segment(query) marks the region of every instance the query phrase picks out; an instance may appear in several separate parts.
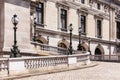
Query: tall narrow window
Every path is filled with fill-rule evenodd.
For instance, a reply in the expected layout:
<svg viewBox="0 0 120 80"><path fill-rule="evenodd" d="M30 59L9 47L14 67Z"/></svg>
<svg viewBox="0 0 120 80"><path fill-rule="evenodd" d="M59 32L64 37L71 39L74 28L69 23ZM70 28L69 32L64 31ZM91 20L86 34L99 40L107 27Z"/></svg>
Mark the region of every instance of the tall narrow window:
<svg viewBox="0 0 120 80"><path fill-rule="evenodd" d="M101 20L97 20L97 36L98 38L102 38L101 31Z"/></svg>
<svg viewBox="0 0 120 80"><path fill-rule="evenodd" d="M62 26L61 30L63 31L67 31L67 10L61 9L61 26Z"/></svg>
<svg viewBox="0 0 120 80"><path fill-rule="evenodd" d="M100 3L97 3L97 9L100 10Z"/></svg>
<svg viewBox="0 0 120 80"><path fill-rule="evenodd" d="M82 30L85 35L86 32L86 16L82 15L81 16L81 24Z"/></svg>
<svg viewBox="0 0 120 80"><path fill-rule="evenodd" d="M81 3L84 4L85 2L85 0L81 0Z"/></svg>
<svg viewBox="0 0 120 80"><path fill-rule="evenodd" d="M117 39L120 39L120 22L117 22Z"/></svg>
<svg viewBox="0 0 120 80"><path fill-rule="evenodd" d="M36 8L36 13L37 23L39 24L43 24L44 23L43 18L44 20L44 4L43 3L39 3L37 7Z"/></svg>

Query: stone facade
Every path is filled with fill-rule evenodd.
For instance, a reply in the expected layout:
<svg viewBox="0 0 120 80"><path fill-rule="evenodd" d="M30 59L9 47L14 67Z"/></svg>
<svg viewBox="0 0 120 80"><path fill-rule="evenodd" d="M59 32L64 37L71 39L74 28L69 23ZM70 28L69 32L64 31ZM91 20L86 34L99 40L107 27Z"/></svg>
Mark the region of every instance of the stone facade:
<svg viewBox="0 0 120 80"><path fill-rule="evenodd" d="M42 39L47 41L47 37L49 36L49 44L47 45L59 47L57 46L61 43L62 43L69 48L69 24L72 23L73 31L73 37L72 41L73 43L72 45L74 50L77 50L78 43L79 41L78 30L81 25L80 15L81 16L82 15L86 16L86 33L81 38L82 42L81 44L85 51L88 51L88 39L91 39L90 46L90 50L92 55L96 54L98 53L95 53L97 48L98 48L101 55L113 55L117 53L117 48L116 39L117 41L116 32L117 31L116 24L116 18L115 20L116 15L115 13L117 9L119 12L119 6L113 2L108 2L105 0L85 0L84 4L80 2L82 0L18 0L0 0L0 5L0 6L4 8L0 8L0 47L1 51L5 52L7 51L9 52L13 44L13 25L11 22L11 18L14 14L18 15L20 20L18 26L17 24L18 29L17 30L17 37L18 45L22 53L36 53L33 46L30 41L32 41L33 31L33 18L36 17L36 8L37 4L42 3L44 4L44 8L43 13L44 11L44 17L42 27L41 25L37 25L37 31L36 29L38 37L39 35L43 38L39 38L42 43ZM67 31L61 31L61 9L65 9L67 12ZM98 38L97 35L97 23L96 25L97 20L101 20L101 34L102 38ZM97 7L101 7L98 10ZM120 3L119 0L118 3ZM1 4L1 3L5 3L3 4Z"/></svg>

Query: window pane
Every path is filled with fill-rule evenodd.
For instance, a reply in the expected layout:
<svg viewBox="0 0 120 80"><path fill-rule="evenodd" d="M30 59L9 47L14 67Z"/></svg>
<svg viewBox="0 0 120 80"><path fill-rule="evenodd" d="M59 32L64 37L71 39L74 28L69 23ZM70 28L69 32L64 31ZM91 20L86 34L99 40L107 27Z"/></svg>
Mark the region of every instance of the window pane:
<svg viewBox="0 0 120 80"><path fill-rule="evenodd" d="M100 5L101 4L97 3L97 9L101 10L100 9Z"/></svg>
<svg viewBox="0 0 120 80"><path fill-rule="evenodd" d="M120 39L120 22L117 22L117 38Z"/></svg>
<svg viewBox="0 0 120 80"><path fill-rule="evenodd" d="M101 37L101 21L99 20L97 20L97 36L100 37Z"/></svg>
<svg viewBox="0 0 120 80"><path fill-rule="evenodd" d="M81 16L81 26L84 33L86 33L86 16L82 15Z"/></svg>
<svg viewBox="0 0 120 80"><path fill-rule="evenodd" d="M67 11L63 9L61 9L61 23L62 29L66 30L67 28Z"/></svg>
<svg viewBox="0 0 120 80"><path fill-rule="evenodd" d="M43 3L39 3L38 6L37 8L36 6L36 10L37 14L36 12L37 17L37 21L39 24L43 24L43 16L44 12L43 14L44 10L43 7Z"/></svg>
<svg viewBox="0 0 120 80"><path fill-rule="evenodd" d="M80 2L84 4L86 2L84 0L80 0L82 1Z"/></svg>

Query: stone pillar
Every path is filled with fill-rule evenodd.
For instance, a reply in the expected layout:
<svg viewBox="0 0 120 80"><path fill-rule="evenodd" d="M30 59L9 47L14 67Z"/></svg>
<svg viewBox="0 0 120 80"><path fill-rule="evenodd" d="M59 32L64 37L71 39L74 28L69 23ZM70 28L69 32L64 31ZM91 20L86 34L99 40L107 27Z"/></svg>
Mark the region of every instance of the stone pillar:
<svg viewBox="0 0 120 80"><path fill-rule="evenodd" d="M110 7L109 14L109 39L111 42L112 36L112 9Z"/></svg>
<svg viewBox="0 0 120 80"><path fill-rule="evenodd" d="M4 40L4 0L0 0L0 58L2 56L3 52L2 51Z"/></svg>
<svg viewBox="0 0 120 80"><path fill-rule="evenodd" d="M115 10L113 10L112 13L112 19L113 17L112 22L113 20L112 25L112 29L113 27L112 32L112 37L113 35L112 39L115 40L116 38L116 25L115 14Z"/></svg>

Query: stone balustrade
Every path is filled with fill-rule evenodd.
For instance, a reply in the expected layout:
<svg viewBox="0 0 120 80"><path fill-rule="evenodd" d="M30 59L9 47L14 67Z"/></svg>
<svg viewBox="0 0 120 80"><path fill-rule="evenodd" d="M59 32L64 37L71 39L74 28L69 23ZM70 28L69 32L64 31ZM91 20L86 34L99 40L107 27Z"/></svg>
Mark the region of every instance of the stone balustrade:
<svg viewBox="0 0 120 80"><path fill-rule="evenodd" d="M0 62L0 65L3 65L5 62L5 64L4 68L0 68L2 69L6 68L8 73L5 74L13 75L26 73L41 72L41 73L46 72L51 72L55 70L60 70L69 69L70 67L77 66L79 67L81 65L85 65L90 64L89 54L85 54L87 53L83 54L79 54L69 55L51 56L35 57L31 57L23 58L25 57L19 58L7 58L4 60L0 60L1 64Z"/></svg>
<svg viewBox="0 0 120 80"><path fill-rule="evenodd" d="M9 63L8 62L9 60L5 58L0 58L0 75L2 76L8 74L9 74L9 70L8 69Z"/></svg>

